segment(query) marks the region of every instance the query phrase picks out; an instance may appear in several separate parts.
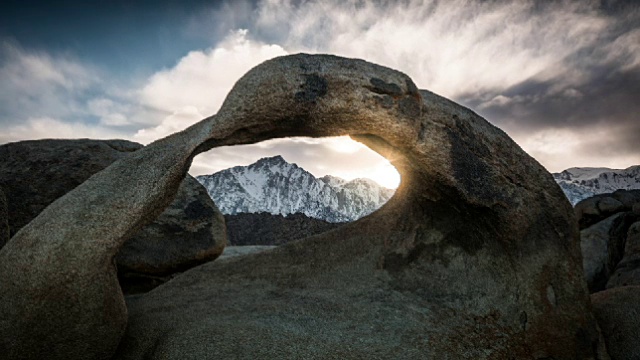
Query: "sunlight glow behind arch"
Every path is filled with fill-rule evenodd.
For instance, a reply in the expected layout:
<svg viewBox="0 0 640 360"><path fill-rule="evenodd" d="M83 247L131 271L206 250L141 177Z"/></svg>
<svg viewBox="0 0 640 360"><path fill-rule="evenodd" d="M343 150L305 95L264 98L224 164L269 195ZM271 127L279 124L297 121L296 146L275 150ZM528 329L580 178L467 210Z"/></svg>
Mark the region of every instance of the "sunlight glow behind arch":
<svg viewBox="0 0 640 360"><path fill-rule="evenodd" d="M352 139L348 136L319 138L297 137L267 140L256 144L221 147L209 151L194 158L193 163L189 172L193 176L211 174L235 166L244 166L252 164L261 158L281 155L287 162L296 164L317 177L332 175L348 180L359 178L368 178L387 188L394 189L400 185L400 175L396 169L388 160L364 145Z"/></svg>

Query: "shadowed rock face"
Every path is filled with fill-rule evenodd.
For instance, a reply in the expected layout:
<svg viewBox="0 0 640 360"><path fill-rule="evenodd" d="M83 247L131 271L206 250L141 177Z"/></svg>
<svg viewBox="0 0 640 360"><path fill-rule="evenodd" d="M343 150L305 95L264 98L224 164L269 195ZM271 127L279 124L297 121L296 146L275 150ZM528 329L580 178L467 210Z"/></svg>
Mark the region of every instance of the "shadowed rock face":
<svg viewBox="0 0 640 360"><path fill-rule="evenodd" d="M291 214L285 217L281 215L275 215L264 213L241 213L234 215L224 215L228 238L228 244L232 246L259 245L280 245L334 229L343 225L343 223L332 223L319 219L308 217L302 213Z"/></svg>
<svg viewBox="0 0 640 360"><path fill-rule="evenodd" d="M590 294L591 293L604 290L609 279L621 258L625 244L625 238L618 236L614 230L618 228L625 218L624 213L617 213L604 220L597 223L581 231L581 247L583 262L583 270Z"/></svg>
<svg viewBox="0 0 640 360"><path fill-rule="evenodd" d="M629 226L625 243L624 256L621 261L617 265L615 271L609 279L607 284L607 288L626 286L633 285L640 286L640 214L637 214L635 219L638 221Z"/></svg>
<svg viewBox="0 0 640 360"><path fill-rule="evenodd" d="M5 245L5 244L10 238L9 234L8 215L8 208L5 195L0 187L0 248Z"/></svg>
<svg viewBox="0 0 640 360"><path fill-rule="evenodd" d="M170 206L152 222L135 233L120 250L116 259L118 267L121 285L126 292L148 290L165 281L167 276L214 259L222 252L226 241L224 218L202 186L192 176L186 176ZM114 162L144 147L140 144L124 140L58 139L46 139L5 144L0 146L0 184L7 196L9 213L8 223L12 236L32 220L50 204ZM0 235L0 248L4 245ZM122 189L113 189L116 193Z"/></svg>
<svg viewBox="0 0 640 360"><path fill-rule="evenodd" d="M0 305L0 347L14 357L46 353L50 358L195 359L206 357L261 358L358 358L591 359L602 355L582 273L577 227L573 211L551 175L504 134L471 111L425 90L420 92L405 74L362 61L321 55L294 55L268 61L250 71L235 85L218 114L136 152L115 163L51 205L20 232L0 252L0 294L9 294ZM255 255L206 264L189 271L149 293L128 299L128 317L117 283L112 259L126 237L154 217L169 203L195 154L217 146L251 143L270 138L292 136L334 136L349 134L388 158L402 175L402 184L392 199L376 213L330 232ZM117 188L124 188L116 197L104 195Z"/></svg>
<svg viewBox="0 0 640 360"><path fill-rule="evenodd" d="M640 343L638 340L640 333L640 321L638 321L640 314L640 286L624 286L616 288L609 289L591 295L594 312L606 341L607 346L612 360L621 360L636 359L640 358Z"/></svg>

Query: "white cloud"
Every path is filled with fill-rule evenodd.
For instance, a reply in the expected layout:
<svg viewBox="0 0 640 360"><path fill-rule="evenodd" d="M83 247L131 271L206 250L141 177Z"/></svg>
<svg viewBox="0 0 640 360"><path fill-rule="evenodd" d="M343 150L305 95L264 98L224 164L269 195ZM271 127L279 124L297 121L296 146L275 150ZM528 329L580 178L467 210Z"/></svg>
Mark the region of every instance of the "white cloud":
<svg viewBox="0 0 640 360"><path fill-rule="evenodd" d="M513 100L514 99L501 95L497 95L490 100L483 103L478 106L478 109L483 109L495 106L503 106L512 102Z"/></svg>
<svg viewBox="0 0 640 360"><path fill-rule="evenodd" d="M131 123L125 114L129 112L130 105L122 103L115 103L112 99L101 97L97 98L93 98L87 102L87 106L90 113L100 118L100 124L108 126L123 126L130 125Z"/></svg>
<svg viewBox="0 0 640 360"><path fill-rule="evenodd" d="M489 2L411 0L400 2L391 1L371 2L353 1L337 2L309 1L294 4L290 1L263 1L259 3L255 23L257 33L263 32L265 28L281 28L284 47L292 51L328 52L350 57L358 57L403 71L412 77L419 87L429 89L445 96L454 98L463 94L493 91L506 88L531 78L545 79L558 77L563 81L580 81L582 74L573 69L566 59L584 46L594 45L613 24L612 20L592 10L592 4L578 3L548 4L549 10L541 12L535 12L536 3L531 1Z"/></svg>
<svg viewBox="0 0 640 360"><path fill-rule="evenodd" d="M182 130L190 125L206 117L194 106L186 106L181 109L175 111L170 115L164 118L160 124L154 127L141 129L137 131L133 138L138 142L146 144L174 133Z"/></svg>
<svg viewBox="0 0 640 360"><path fill-rule="evenodd" d="M127 134L120 132L98 125L92 125L80 122L66 122L51 118L45 117L40 118L29 118L21 124L12 125L5 128L0 134L0 144L20 140L55 139L89 138L94 139L127 139Z"/></svg>
<svg viewBox="0 0 640 360"><path fill-rule="evenodd" d="M238 79L253 67L264 61L287 53L282 47L249 40L246 30L238 30L227 36L217 47L204 51L192 51L180 60L175 67L155 73L139 92L139 99L143 105L169 114L155 126L139 130L134 137L140 141L147 143L187 127L200 120L217 112L227 94Z"/></svg>
<svg viewBox="0 0 640 360"><path fill-rule="evenodd" d="M130 99L122 98L110 98L105 95L110 84L102 80L99 70L66 54L52 54L47 52L24 49L14 42L3 41L0 45L0 109L0 124L2 128L0 143L30 139L55 138L72 138L87 137L99 139L112 138L131 138L131 133L116 128L131 124L128 118L131 106Z"/></svg>
<svg viewBox="0 0 640 360"><path fill-rule="evenodd" d="M618 37L612 42L608 44L598 51L603 58L602 62L614 62L618 61L622 62L620 70L625 71L636 69L640 66L640 28L633 30Z"/></svg>
<svg viewBox="0 0 640 360"><path fill-rule="evenodd" d="M0 120L47 116L60 117L71 116L83 111L82 101L78 98L82 92L98 82L98 78L92 69L69 57L62 56L54 57L47 53L41 52L26 51L14 43L3 41L0 45L0 97L0 110L5 118Z"/></svg>
<svg viewBox="0 0 640 360"><path fill-rule="evenodd" d="M68 57L53 57L45 52L26 52L16 44L5 41L0 45L4 60L0 72L4 83L12 87L13 91L24 92L31 92L35 86L54 87L70 90L77 89L84 89L98 80L86 66Z"/></svg>
<svg viewBox="0 0 640 360"><path fill-rule="evenodd" d="M617 149L607 149L606 141L619 129L595 126L582 129L569 128L550 128L527 134L518 134L513 138L526 151L544 165L550 172L558 172L571 167L594 167L625 168L629 166L638 164L638 155L627 152L622 152Z"/></svg>

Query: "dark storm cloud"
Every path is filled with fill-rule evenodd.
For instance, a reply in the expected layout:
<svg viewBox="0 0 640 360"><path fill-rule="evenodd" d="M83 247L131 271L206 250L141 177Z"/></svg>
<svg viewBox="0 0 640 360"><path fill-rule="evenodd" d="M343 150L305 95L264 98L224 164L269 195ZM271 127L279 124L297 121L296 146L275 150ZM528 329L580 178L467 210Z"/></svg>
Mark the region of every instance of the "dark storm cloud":
<svg viewBox="0 0 640 360"><path fill-rule="evenodd" d="M582 84L560 88L557 79L542 81L530 80L509 88L488 100L470 97L462 97L461 100L470 107L475 109L499 126L518 127L525 131L532 131L547 127L590 127L600 125L630 126L638 124L640 111L640 69L621 71L614 67L598 69L599 75L591 78Z"/></svg>
<svg viewBox="0 0 640 360"><path fill-rule="evenodd" d="M578 134L580 139L567 154L572 153L582 161L590 156L594 159L614 158L625 158L634 163L640 163L640 55L640 3L618 1L614 2L603 2L598 6L592 7L592 12L607 23L592 41L586 42L576 41L575 47L558 63L564 71L555 71L552 67L523 81L501 89L461 94L456 99L475 110L495 124L504 129L519 142L526 143L523 139L538 133L545 134L556 134L557 141L563 140L558 134ZM536 11L548 11L547 6L542 5ZM574 26L591 26L588 22ZM550 154L544 154L545 159L551 158ZM538 144L546 142L539 138ZM529 148L535 154L537 150Z"/></svg>

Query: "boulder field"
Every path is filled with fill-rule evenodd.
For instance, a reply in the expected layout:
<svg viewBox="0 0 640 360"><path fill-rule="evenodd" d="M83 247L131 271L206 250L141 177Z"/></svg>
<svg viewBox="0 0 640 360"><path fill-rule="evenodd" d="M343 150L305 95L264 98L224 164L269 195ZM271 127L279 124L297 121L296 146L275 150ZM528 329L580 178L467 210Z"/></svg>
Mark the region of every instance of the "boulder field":
<svg viewBox="0 0 640 360"><path fill-rule="evenodd" d="M400 72L360 60L301 54L272 59L252 69L236 83L216 115L123 157L51 204L14 236L0 252L0 352L10 359L201 359L205 358L268 359L608 359L594 316L582 270L578 228L573 209L549 173L501 131L470 110L425 90L418 90L410 78ZM191 269L146 294L123 298L113 260L128 237L160 214L171 203L195 155L214 147L251 143L286 136L336 136L349 134L389 159L401 174L403 181L392 199L377 212L340 228L258 254L208 263Z"/></svg>
<svg viewBox="0 0 640 360"><path fill-rule="evenodd" d="M581 231L581 245L584 261L585 277L589 286L594 313L598 321L610 355L613 360L640 359L640 353L640 277L640 190L619 190L613 193L602 194L584 200L577 204L575 210L580 226L584 227Z"/></svg>

